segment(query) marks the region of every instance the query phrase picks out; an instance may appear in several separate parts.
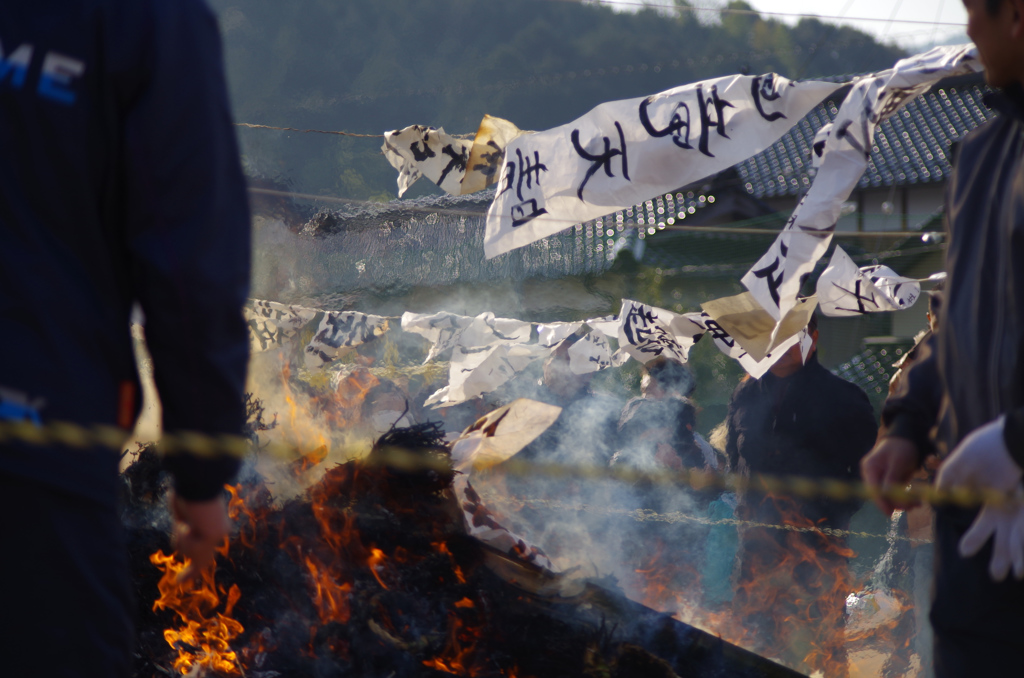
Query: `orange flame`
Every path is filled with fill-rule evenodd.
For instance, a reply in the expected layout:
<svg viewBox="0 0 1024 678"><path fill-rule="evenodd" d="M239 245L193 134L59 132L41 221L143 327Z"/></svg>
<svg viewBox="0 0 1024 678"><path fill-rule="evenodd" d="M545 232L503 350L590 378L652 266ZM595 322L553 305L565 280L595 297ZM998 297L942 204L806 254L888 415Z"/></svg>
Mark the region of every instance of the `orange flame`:
<svg viewBox="0 0 1024 678"><path fill-rule="evenodd" d="M385 591L389 588L381 578L379 570L381 570L386 559L384 552L378 548L374 547L371 550L371 555L367 560L371 573Z"/></svg>
<svg viewBox="0 0 1024 678"><path fill-rule="evenodd" d="M349 599L352 589L352 584L348 582L339 583L336 575L332 574L328 568L321 563L313 555L306 555L304 561L312 577L314 592L314 603L317 609L321 622L325 624L331 622L347 623L350 617Z"/></svg>
<svg viewBox="0 0 1024 678"><path fill-rule="evenodd" d="M232 585L227 592L223 613L214 611L220 604L212 568L203 571L197 582L178 583L178 577L190 561L176 561L174 555L165 555L162 550L150 555L150 561L163 572L158 588L160 595L153 605L153 611L168 609L176 613L180 624L178 628L165 629L164 636L169 645L179 653L172 667L184 676L198 666L227 675L242 675L237 654L230 647L230 642L244 631L242 625L229 616L241 595L237 585Z"/></svg>
<svg viewBox="0 0 1024 678"><path fill-rule="evenodd" d="M449 634L445 647L439 656L422 662L426 666L444 672L457 675L473 675L473 666L472 662L475 646L479 639L479 629L469 628L457 615L451 614L449 618Z"/></svg>
<svg viewBox="0 0 1024 678"><path fill-rule="evenodd" d="M452 560L453 570L459 583L465 584L466 580L461 568L455 562L454 556L448 548L446 542L440 541L442 542L434 542L430 545L435 548L438 552L448 556Z"/></svg>

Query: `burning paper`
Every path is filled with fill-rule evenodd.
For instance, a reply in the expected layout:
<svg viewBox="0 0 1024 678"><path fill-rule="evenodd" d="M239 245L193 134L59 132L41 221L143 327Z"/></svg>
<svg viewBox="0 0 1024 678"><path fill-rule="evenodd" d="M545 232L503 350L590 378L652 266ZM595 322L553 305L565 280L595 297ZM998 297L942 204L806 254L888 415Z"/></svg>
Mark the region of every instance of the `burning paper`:
<svg viewBox="0 0 1024 678"><path fill-rule="evenodd" d="M899 61L893 68L861 79L854 84L834 122L819 133L813 149L820 160L818 173L808 192L797 206L782 232L767 252L741 280L759 304L777 320L783 318L794 306L805 276L811 273L817 260L827 251L842 205L866 169L876 127L911 100L945 77L973 72L982 69L974 45L935 47L927 53Z"/></svg>
<svg viewBox="0 0 1024 678"><path fill-rule="evenodd" d="M887 266L878 265L859 268L842 248L836 247L829 265L819 278L817 285L817 294L822 311L826 316L841 317L857 316L867 313L903 310L914 305L921 292L920 284L916 280L899 276Z"/></svg>
<svg viewBox="0 0 1024 678"><path fill-rule="evenodd" d="M453 485L463 517L467 533L498 550L550 571L554 570L553 564L543 551L501 524L500 517L484 504L480 496L473 488L470 481L472 471L498 464L509 459L551 426L561 413L561 408L528 399L518 399L512 403L488 414L469 427L451 447L451 456L454 470L462 472L453 479Z"/></svg>
<svg viewBox="0 0 1024 678"><path fill-rule="evenodd" d="M647 97L604 103L572 123L543 132L517 137L506 149L496 198L489 209L485 237L485 252L487 259L551 235L571 226L631 206L726 169L772 145L839 84L814 81L793 82L774 74L759 76L734 75L682 86Z"/></svg>
<svg viewBox="0 0 1024 678"><path fill-rule="evenodd" d="M308 368L318 369L334 360L340 348L357 346L368 342L385 333L388 329L388 322L386 318L357 312L327 312L324 316L313 338L305 349L305 361Z"/></svg>
<svg viewBox="0 0 1024 678"><path fill-rule="evenodd" d="M398 185L400 198L421 176L425 176L449 194L462 195L481 190L495 183L506 145L523 132L510 122L490 116L484 116L474 140L459 139L445 133L443 129L416 125L386 133L382 151L389 162L399 172Z"/></svg>
<svg viewBox="0 0 1024 678"><path fill-rule="evenodd" d="M561 412L560 407L524 398L520 398L505 406L497 409L482 417L464 432L451 448L453 467L456 471L469 473L471 469L486 468L506 461L535 439L555 422Z"/></svg>
<svg viewBox="0 0 1024 678"><path fill-rule="evenodd" d="M254 354L283 344L297 335L307 323L311 322L320 311L304 307L263 300L253 300L251 306L243 307L243 315L248 324L251 350Z"/></svg>

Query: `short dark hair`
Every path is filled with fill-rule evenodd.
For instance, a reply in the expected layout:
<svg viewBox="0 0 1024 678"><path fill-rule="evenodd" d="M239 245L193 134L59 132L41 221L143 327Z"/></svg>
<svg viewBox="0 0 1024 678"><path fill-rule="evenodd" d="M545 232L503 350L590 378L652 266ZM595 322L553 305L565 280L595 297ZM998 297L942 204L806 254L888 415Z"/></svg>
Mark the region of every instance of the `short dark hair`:
<svg viewBox="0 0 1024 678"><path fill-rule="evenodd" d="M688 366L663 357L659 357L644 366L651 379L655 380L661 388L670 393L676 393L683 396L688 396L694 391L696 384L695 376Z"/></svg>
<svg viewBox="0 0 1024 678"><path fill-rule="evenodd" d="M993 15L997 14L1002 4L1003 0L986 0L986 8L989 14Z"/></svg>

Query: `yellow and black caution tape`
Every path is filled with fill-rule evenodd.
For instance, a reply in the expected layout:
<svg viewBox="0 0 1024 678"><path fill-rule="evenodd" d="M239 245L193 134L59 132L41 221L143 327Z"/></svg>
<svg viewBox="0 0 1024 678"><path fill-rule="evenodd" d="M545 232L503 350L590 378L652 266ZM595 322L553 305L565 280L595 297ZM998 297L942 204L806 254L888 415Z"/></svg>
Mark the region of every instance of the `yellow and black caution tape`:
<svg viewBox="0 0 1024 678"><path fill-rule="evenodd" d="M882 498L902 504L911 503L973 507L983 504L1002 505L1016 501L1010 495L990 489L962 487L943 491L930 484L883 488L870 486L861 482L794 476L747 475L711 472L695 469L647 471L619 466L571 465L522 461L512 458L496 466L506 475L587 480L603 480L673 486L688 486L698 490L711 489L740 492L751 491L809 499L824 498L840 501L853 499L872 500ZM53 422L40 426L27 421L0 421L0 442L17 441L39 446L58 445L81 449L98 446L120 451L127 440L127 432L114 426L85 426L68 422ZM253 442L244 437L227 435L212 436L196 432L164 434L158 445L162 454L188 453L205 458L227 455L241 459L253 449ZM375 462L405 471L430 470L444 471L450 468L445 460L396 448L386 448L375 456ZM259 449L282 456L294 456L296 448L288 443L271 442Z"/></svg>

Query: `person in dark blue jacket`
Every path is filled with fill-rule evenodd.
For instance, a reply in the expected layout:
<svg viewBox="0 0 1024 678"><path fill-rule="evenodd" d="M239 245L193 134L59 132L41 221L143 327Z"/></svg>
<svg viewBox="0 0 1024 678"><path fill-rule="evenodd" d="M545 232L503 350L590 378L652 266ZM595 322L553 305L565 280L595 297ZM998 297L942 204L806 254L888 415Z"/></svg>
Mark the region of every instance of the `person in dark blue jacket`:
<svg viewBox="0 0 1024 678"><path fill-rule="evenodd" d="M232 128L216 20L203 0L37 0L0 3L0 410L6 417L45 426L56 421L121 427L127 436L139 411L140 392L128 321L134 304L141 308L162 406L164 430L238 435L244 424L243 392L249 345L240 309L248 294L250 241L246 190ZM114 450L32 445L8 440L0 443L0 594L3 622L0 626L0 674L43 676L128 676L131 668L132 623L127 561L116 510L118 455ZM179 522L178 549L198 567L209 562L227 527L222 488L238 469L239 460L223 452L202 456L176 452L164 461L174 480L173 511Z"/></svg>
<svg viewBox="0 0 1024 678"><path fill-rule="evenodd" d="M934 632L934 667L938 678L971 675L1016 675L1024 661L1024 528L1024 394L1024 0L965 0L968 17L967 31L977 47L988 84L996 89L984 101L999 114L966 137L960 144L947 190L945 208L948 242L944 296L935 339L909 371L899 392L885 406L881 439L862 463L861 473L868 485L885 488L905 486L931 453L941 460L936 482L939 489L987 489L1016 496L1016 503L968 508L952 504L935 507L935 576L930 618ZM881 498L877 502L888 514L905 504Z"/></svg>

